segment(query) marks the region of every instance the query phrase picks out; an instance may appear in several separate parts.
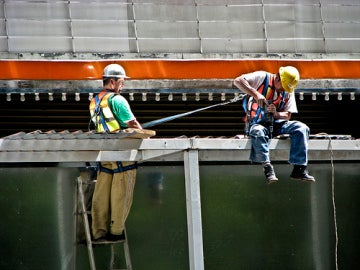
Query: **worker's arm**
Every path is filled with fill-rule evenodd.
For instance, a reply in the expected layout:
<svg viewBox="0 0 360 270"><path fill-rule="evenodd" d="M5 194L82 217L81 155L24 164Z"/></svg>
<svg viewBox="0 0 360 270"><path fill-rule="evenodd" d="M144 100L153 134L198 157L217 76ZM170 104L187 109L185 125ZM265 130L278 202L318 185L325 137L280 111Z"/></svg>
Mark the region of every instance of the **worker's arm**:
<svg viewBox="0 0 360 270"><path fill-rule="evenodd" d="M139 122L135 119L131 120L127 122L126 123L129 128L143 129L142 128L142 127Z"/></svg>
<svg viewBox="0 0 360 270"><path fill-rule="evenodd" d="M287 121L291 119L291 112L277 112L276 110L276 106L273 104L269 104L271 105L267 106L267 111L273 114L275 120L276 119L283 119L287 120Z"/></svg>
<svg viewBox="0 0 360 270"><path fill-rule="evenodd" d="M255 99L260 107L261 107L265 104L267 104L266 98L254 88L253 88L245 78L244 75L242 75L234 79L234 82L233 82L236 87L245 93L255 98Z"/></svg>

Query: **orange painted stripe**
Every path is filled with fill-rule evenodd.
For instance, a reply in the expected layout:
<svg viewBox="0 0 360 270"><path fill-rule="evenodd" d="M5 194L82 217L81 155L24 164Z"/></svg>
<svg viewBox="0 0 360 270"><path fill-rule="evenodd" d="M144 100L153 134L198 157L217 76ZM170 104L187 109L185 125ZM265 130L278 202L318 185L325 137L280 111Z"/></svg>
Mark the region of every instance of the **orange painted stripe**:
<svg viewBox="0 0 360 270"><path fill-rule="evenodd" d="M126 70L128 75L133 79L228 79L237 77L241 74L259 70L265 70L271 72L276 73L280 66L292 65L298 68L301 75L301 79L321 79L330 78L337 79L341 78L346 79L360 79L360 60L285 60L263 59L240 59L232 60L210 59L188 60L146 59L138 60L128 59L126 60L110 60L78 61L66 60L62 61L56 60L0 60L0 79L5 80L84 80L101 79L103 69L107 64L114 63L121 64Z"/></svg>

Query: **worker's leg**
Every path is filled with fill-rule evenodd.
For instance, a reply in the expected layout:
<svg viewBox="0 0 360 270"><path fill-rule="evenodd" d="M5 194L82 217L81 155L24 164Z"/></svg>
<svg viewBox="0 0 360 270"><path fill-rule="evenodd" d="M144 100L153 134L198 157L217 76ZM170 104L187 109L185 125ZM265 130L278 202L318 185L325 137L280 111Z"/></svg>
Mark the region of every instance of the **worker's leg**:
<svg viewBox="0 0 360 270"><path fill-rule="evenodd" d="M291 139L291 143L289 159L289 163L296 165L301 165L306 166L308 162L308 143L309 135L310 131L308 126L302 122L296 121L288 121L282 126L281 131L282 134L290 134Z"/></svg>
<svg viewBox="0 0 360 270"><path fill-rule="evenodd" d="M256 124L251 126L249 133L249 135L251 139L251 144L252 144L251 148L250 159L252 162L261 163L270 162L269 151L269 132L265 127L261 125Z"/></svg>
<svg viewBox="0 0 360 270"><path fill-rule="evenodd" d="M121 235L123 232L125 226L125 222L130 211L133 199L133 193L135 185L136 177L136 169L132 169L119 173L115 173L114 175L111 192L111 212L110 233L116 235ZM125 162L121 162L123 166L127 166L134 163Z"/></svg>
<svg viewBox="0 0 360 270"><path fill-rule="evenodd" d="M308 126L302 122L296 121L289 121L285 123L282 129L282 132L290 134L291 138L291 144L289 162L294 165L294 167L290 177L294 179L299 180L310 182L315 182L315 178L307 172L308 156L308 143L309 135L310 131Z"/></svg>
<svg viewBox="0 0 360 270"><path fill-rule="evenodd" d="M278 181L273 167L271 163L270 164L269 147L270 133L268 129L261 125L256 124L251 127L249 133L251 140L252 145L251 148L250 159L252 162L261 163L263 164L263 170L265 175L266 181L270 184Z"/></svg>
<svg viewBox="0 0 360 270"><path fill-rule="evenodd" d="M105 237L108 231L109 212L110 202L110 193L113 175L106 172L99 171L96 182L92 202L92 226L93 238L96 239L103 237ZM100 164L105 168L112 170L113 162L104 162Z"/></svg>

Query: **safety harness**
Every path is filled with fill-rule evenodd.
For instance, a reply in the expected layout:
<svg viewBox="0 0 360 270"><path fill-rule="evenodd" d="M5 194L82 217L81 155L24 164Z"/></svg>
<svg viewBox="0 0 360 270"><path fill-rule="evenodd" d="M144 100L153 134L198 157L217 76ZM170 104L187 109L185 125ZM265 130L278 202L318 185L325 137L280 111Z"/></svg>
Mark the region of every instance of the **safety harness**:
<svg viewBox="0 0 360 270"><path fill-rule="evenodd" d="M243 108L246 114L244 120L245 124L245 133L248 134L250 127L255 124L260 124L264 122L264 108L259 106L255 99L248 95L243 99ZM273 99L275 92L274 83L275 75L273 74L267 73L265 78L263 82L257 90L259 92L265 97L269 104L273 103L276 107L277 111L281 111L284 107L285 102L288 97L288 95L284 92L278 96L276 100Z"/></svg>
<svg viewBox="0 0 360 270"><path fill-rule="evenodd" d="M89 106L90 111L91 119L95 125L96 131L103 133L105 132L110 133L118 131L121 129L119 123L116 119L110 107L109 100L115 93L110 92L105 89L92 99ZM113 174L127 171L137 169L137 163L132 164L127 166L123 166L121 161L116 161L117 168L113 170L102 166L100 161L97 164L97 169L98 171L113 175Z"/></svg>
<svg viewBox="0 0 360 270"><path fill-rule="evenodd" d="M103 167L99 161L97 165L99 171L113 175L113 174L118 173L124 172L130 170L137 169L138 166L137 163L132 164L127 166L123 166L121 162L119 161L117 161L117 169L114 169L114 170Z"/></svg>
<svg viewBox="0 0 360 270"><path fill-rule="evenodd" d="M103 133L105 132L110 133L118 131L121 129L119 123L116 119L110 107L109 99L115 94L107 91L108 90L104 90L91 100L89 107L90 111L91 119L95 126L96 131Z"/></svg>

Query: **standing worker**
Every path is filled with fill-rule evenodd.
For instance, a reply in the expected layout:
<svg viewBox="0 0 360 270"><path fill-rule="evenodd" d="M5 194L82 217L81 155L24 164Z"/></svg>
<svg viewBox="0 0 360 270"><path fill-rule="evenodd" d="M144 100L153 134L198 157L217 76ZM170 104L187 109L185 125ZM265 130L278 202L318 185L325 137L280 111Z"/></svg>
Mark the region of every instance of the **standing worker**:
<svg viewBox="0 0 360 270"><path fill-rule="evenodd" d="M92 201L92 232L94 241L115 241L124 239L124 234L125 222L131 208L135 183L137 165L133 162L102 162L98 164L98 174ZM125 79L128 78L123 67L117 64L111 64L106 66L103 72L103 91L91 100L89 108L90 110L91 119L94 123L97 132L116 133L122 129L131 128L141 129L141 126L133 114L127 101L120 93L123 88Z"/></svg>
<svg viewBox="0 0 360 270"><path fill-rule="evenodd" d="M298 121L290 121L292 113L298 113L294 92L294 90L300 78L298 70L294 67L291 66L281 67L276 75L265 71L258 71L251 73L241 75L234 80L234 85L245 93L250 96L244 100L244 107L246 114L246 124L245 133L250 136L252 145L251 149L250 160L256 163L262 163L266 179L269 184L278 181L269 157L269 142L272 137L282 134L289 134L291 138L291 143L289 161L294 167L290 177L297 180L301 180L309 182L315 182L315 178L309 174L307 170L308 158L308 142L310 130L306 124Z"/></svg>

